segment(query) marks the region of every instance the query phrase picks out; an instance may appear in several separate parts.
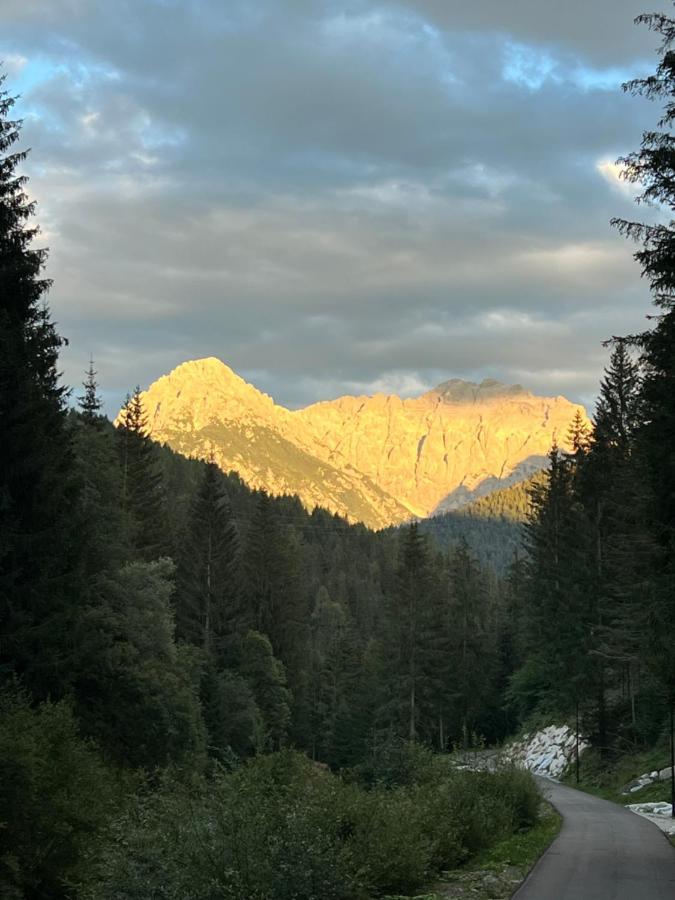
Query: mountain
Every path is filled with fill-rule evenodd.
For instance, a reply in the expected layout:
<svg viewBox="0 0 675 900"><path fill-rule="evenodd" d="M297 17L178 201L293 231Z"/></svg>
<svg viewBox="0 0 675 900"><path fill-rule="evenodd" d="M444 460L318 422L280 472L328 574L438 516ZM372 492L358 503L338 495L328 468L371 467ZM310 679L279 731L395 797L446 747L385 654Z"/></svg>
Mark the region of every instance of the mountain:
<svg viewBox="0 0 675 900"><path fill-rule="evenodd" d="M546 398L535 396L518 385L507 386L489 379L478 385L453 379L416 398L404 399L394 395L347 396L292 411L278 405L215 358L186 362L152 384L142 396L152 436L187 456L213 458L224 471L235 470L248 485L276 494L297 494L308 509L321 506L350 519L377 528L457 508L496 489L526 478L542 465L554 439L562 443L575 413L585 411L562 397Z"/></svg>

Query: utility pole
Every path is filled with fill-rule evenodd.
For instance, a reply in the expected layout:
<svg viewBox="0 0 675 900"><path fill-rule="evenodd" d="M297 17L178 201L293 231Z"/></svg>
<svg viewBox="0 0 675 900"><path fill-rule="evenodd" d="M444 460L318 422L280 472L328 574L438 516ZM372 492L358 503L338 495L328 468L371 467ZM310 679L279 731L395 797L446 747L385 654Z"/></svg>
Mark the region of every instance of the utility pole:
<svg viewBox="0 0 675 900"><path fill-rule="evenodd" d="M579 784L580 778L579 746L579 701L577 695L576 702L576 712L575 735L575 776L576 784ZM672 705L671 707L671 725L672 723Z"/></svg>
<svg viewBox="0 0 675 900"><path fill-rule="evenodd" d="M674 716L675 697L671 693L670 700L670 761L671 769L670 773L671 781L671 817L675 820L675 739Z"/></svg>

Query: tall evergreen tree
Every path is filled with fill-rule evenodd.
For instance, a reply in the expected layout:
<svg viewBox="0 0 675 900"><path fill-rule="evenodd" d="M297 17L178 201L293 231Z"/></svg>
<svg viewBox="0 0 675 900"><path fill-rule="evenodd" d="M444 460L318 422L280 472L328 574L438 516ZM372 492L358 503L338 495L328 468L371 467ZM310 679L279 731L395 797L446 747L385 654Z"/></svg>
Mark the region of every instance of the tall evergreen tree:
<svg viewBox="0 0 675 900"><path fill-rule="evenodd" d="M635 687L638 682L641 654L645 637L644 630L640 627L641 611L647 597L653 549L649 531L649 478L636 438L642 423L641 381L639 365L632 357L626 342L617 340L603 379L595 414L593 443L579 478L579 489L591 531L589 547L594 575L593 593L596 603L596 626L593 652L597 658L601 686L607 678L616 682L625 680L630 698L632 726L635 730ZM598 742L602 752L611 741L599 716Z"/></svg>
<svg viewBox="0 0 675 900"><path fill-rule="evenodd" d="M492 685L493 666L496 661L495 649L489 647L487 592L485 578L464 540L448 556L446 572L446 614L445 619L447 653L444 670L447 683L447 737L453 744L466 746L472 734L477 734L480 729L481 717L489 689Z"/></svg>
<svg viewBox="0 0 675 900"><path fill-rule="evenodd" d="M169 533L163 478L157 448L150 439L147 418L143 405L140 387L137 386L132 395L128 396L120 416L118 428L122 469L122 504L128 518L133 550L138 558L147 561L172 554L172 539Z"/></svg>
<svg viewBox="0 0 675 900"><path fill-rule="evenodd" d="M675 703L675 655L672 648L672 624L675 618L675 457L675 220L651 224L615 219L619 231L642 244L635 256L650 284L654 302L659 310L654 327L640 336L644 367L644 422L641 437L652 478L653 491L654 537L660 552L656 559L656 575L650 605L650 638L649 657L652 668L660 680L670 708L671 742L675 741L672 726ZM675 133L675 18L662 14L648 14L638 17L637 21L661 36L660 60L655 74L627 83L624 90L663 102L663 112L656 129L644 133L641 148L623 159L626 180L644 188L639 201L671 210L675 209ZM675 816L675 772L672 781L673 812Z"/></svg>
<svg viewBox="0 0 675 900"><path fill-rule="evenodd" d="M557 714L568 714L580 704L587 690L589 657L590 613L586 587L585 528L574 494L574 461L555 446L550 455L550 465L546 479L533 485L531 493L531 509L526 529L525 541L529 556L523 612L526 662L512 680L511 695L524 714L538 707Z"/></svg>
<svg viewBox="0 0 675 900"><path fill-rule="evenodd" d="M208 655L220 657L231 647L237 633L241 611L239 568L239 540L227 497L222 486L222 475L214 461L205 465L202 482L194 499L181 552L178 573L178 595L176 600L177 628L179 637L201 647Z"/></svg>
<svg viewBox="0 0 675 900"><path fill-rule="evenodd" d="M51 283L43 275L47 252L32 246L39 229L29 224L36 208L26 194L26 177L17 172L27 153L12 150L19 138L20 122L10 119L14 100L3 88L4 78L0 82L0 433L0 670L21 672L36 695L59 695L67 679L67 658L72 650L69 623L73 614L72 578L76 553L72 532L70 510L73 502L72 447L66 426L65 389L58 384L57 357L63 342L53 325L44 299Z"/></svg>
<svg viewBox="0 0 675 900"><path fill-rule="evenodd" d="M100 419L102 406L102 402L98 393L98 383L96 380L97 373L94 367L93 357L91 357L88 369L85 373L86 377L83 384L84 392L78 399L78 405L82 413L83 418L90 423Z"/></svg>
<svg viewBox="0 0 675 900"><path fill-rule="evenodd" d="M261 493L250 523L243 553L244 592L249 613L249 626L269 638L275 655L281 660L286 668L292 691L297 688L296 677L304 664L304 657L308 642L308 616L307 599L301 580L300 547L292 528L286 520L278 521L274 504L267 494Z"/></svg>
<svg viewBox="0 0 675 900"><path fill-rule="evenodd" d="M413 741L418 740L425 715L425 701L427 671L424 660L425 650L428 644L434 604L429 550L426 536L421 533L415 523L404 530L399 539L399 551L395 586L386 599L387 617L385 629L386 667L388 671L390 699L388 705L392 722L399 735Z"/></svg>

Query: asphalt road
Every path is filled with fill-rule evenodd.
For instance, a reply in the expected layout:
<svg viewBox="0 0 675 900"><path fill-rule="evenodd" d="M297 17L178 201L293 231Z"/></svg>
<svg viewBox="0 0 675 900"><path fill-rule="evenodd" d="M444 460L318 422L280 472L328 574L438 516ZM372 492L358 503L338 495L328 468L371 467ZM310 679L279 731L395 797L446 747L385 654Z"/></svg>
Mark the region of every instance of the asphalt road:
<svg viewBox="0 0 675 900"><path fill-rule="evenodd" d="M514 896L514 900L675 900L675 850L657 827L639 816L614 804L564 786L540 779L542 791L564 817L560 834L539 861L523 885Z"/></svg>

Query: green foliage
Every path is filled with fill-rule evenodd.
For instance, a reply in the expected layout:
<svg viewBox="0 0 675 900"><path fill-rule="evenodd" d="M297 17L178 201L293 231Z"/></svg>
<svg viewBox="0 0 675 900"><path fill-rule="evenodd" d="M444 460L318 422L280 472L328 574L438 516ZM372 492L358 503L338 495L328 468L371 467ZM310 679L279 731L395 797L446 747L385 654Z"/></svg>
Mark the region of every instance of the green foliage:
<svg viewBox="0 0 675 900"><path fill-rule="evenodd" d="M279 749L286 734L290 718L291 695L286 686L286 679L283 664L274 657L269 639L264 635L254 631L249 631L243 640L240 649L239 671L250 687L259 710L261 727L256 739L256 749L260 751L267 749Z"/></svg>
<svg viewBox="0 0 675 900"><path fill-rule="evenodd" d="M248 756L257 749L260 744L264 744L266 735L265 726L250 683L242 676L233 671L219 671L207 666L202 676L201 697L202 711L206 727L209 752L217 758L228 759L232 751L240 756Z"/></svg>
<svg viewBox="0 0 675 900"><path fill-rule="evenodd" d="M208 463L204 468L203 479L192 504L180 555L176 604L178 631L180 638L203 648L206 653L222 658L231 647L236 634L241 612L238 601L239 587L239 540L218 469L214 463Z"/></svg>
<svg viewBox="0 0 675 900"><path fill-rule="evenodd" d="M220 773L209 783L168 777L156 792L137 798L132 808L114 823L95 878L91 878L82 896L95 900L116 896L131 900L151 897L165 900L245 897L254 900L355 900L395 892L414 890L444 867L455 865L502 836L534 822L539 798L530 778L522 773L476 774L456 772L440 765L435 773L436 784L427 780L431 757L422 757L418 784L412 763L407 775L409 784L366 791L354 784L347 784L296 753L285 751L257 758L230 774Z"/></svg>
<svg viewBox="0 0 675 900"><path fill-rule="evenodd" d="M424 520L419 523L420 530L431 535L437 545L444 551L455 549L465 540L471 551L480 561L482 566L490 568L499 574L505 573L517 553L522 551L522 522L512 519L511 516L498 513L494 516L486 514L489 498L485 498L485 504L478 508L479 501L464 509L447 513Z"/></svg>
<svg viewBox="0 0 675 900"><path fill-rule="evenodd" d="M157 447L150 439L146 412L143 406L140 387L136 387L134 393L127 398L121 414L118 429L118 440L122 474L121 502L131 530L131 545L135 558L146 561L150 561L171 554L173 538L168 529L167 500Z"/></svg>
<svg viewBox="0 0 675 900"><path fill-rule="evenodd" d="M25 693L11 685L0 690L0 894L7 898L59 898L71 895L68 886L84 874L87 854L91 852L101 830L118 801L118 788L115 780L103 765L93 746L81 738L71 707L64 701L31 706Z"/></svg>
<svg viewBox="0 0 675 900"><path fill-rule="evenodd" d="M0 76L0 420L2 427L0 451L0 672L20 673L37 697L61 696L67 688L67 670L64 665L74 613L71 595L79 554L71 516L74 494L71 439L66 426L65 388L58 384L57 355L63 342L53 326L44 299L51 282L43 277L47 251L31 247L39 229L29 224L36 206L28 197L26 177L16 172L28 154L16 150L20 123L9 119L14 101L3 88L5 76Z"/></svg>
<svg viewBox="0 0 675 900"><path fill-rule="evenodd" d="M203 745L203 730L199 697L199 666L193 650L175 645L171 601L174 566L169 559L150 563L132 562L102 581L93 603L82 612L79 627L81 638L78 646L76 687L77 709L87 732L95 736L114 759L127 765L153 767L200 752Z"/></svg>

